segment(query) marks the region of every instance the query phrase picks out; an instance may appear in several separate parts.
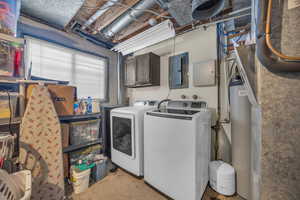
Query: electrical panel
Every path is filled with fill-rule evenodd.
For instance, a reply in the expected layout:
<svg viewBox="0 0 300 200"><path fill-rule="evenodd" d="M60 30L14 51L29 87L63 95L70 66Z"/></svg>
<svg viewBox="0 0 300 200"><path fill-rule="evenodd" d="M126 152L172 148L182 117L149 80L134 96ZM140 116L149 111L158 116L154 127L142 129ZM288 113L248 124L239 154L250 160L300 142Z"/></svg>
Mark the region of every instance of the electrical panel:
<svg viewBox="0 0 300 200"><path fill-rule="evenodd" d="M169 81L170 89L177 89L184 88L188 88L189 85L188 76L189 57L188 53L183 53L183 54L172 56L169 59Z"/></svg>

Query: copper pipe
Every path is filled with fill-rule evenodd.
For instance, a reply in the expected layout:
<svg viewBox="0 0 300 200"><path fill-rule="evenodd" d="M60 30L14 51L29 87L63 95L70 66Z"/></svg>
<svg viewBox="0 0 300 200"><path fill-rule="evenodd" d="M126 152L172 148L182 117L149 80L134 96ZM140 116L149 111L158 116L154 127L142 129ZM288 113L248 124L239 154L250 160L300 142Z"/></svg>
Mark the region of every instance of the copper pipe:
<svg viewBox="0 0 300 200"><path fill-rule="evenodd" d="M271 27L272 9L272 0L269 0L268 5L267 13L266 26L266 43L268 47L271 51L272 53L281 58L287 60L300 61L300 57L290 56L284 54L280 52L276 49L273 46L271 42Z"/></svg>

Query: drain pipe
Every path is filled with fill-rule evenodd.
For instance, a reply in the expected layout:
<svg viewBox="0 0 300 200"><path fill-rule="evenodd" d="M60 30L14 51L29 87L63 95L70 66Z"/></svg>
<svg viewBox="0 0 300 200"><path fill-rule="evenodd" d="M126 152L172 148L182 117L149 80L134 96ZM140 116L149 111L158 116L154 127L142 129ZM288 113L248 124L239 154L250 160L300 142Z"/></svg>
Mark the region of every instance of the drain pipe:
<svg viewBox="0 0 300 200"><path fill-rule="evenodd" d="M134 21L144 13L144 10L149 9L155 5L156 4L156 0L143 0L135 6L134 6L132 10L127 12L123 15L117 19L111 24L106 28L104 29L103 33L107 38L111 38L120 31L124 28L131 24Z"/></svg>
<svg viewBox="0 0 300 200"><path fill-rule="evenodd" d="M265 30L266 26L266 21L267 13L268 1L262 0L260 0L258 4L257 35L257 56L262 65L264 65L269 71L274 72L300 72L300 62L294 61L289 61L279 60L278 58L274 58L274 56L271 52L266 43L266 34Z"/></svg>
<svg viewBox="0 0 300 200"><path fill-rule="evenodd" d="M124 73L123 68L123 58L121 53L118 53L117 56L117 77L118 75L117 82L118 87L117 92L117 102L120 106L121 105L124 103L124 86L123 81L124 83L123 76Z"/></svg>
<svg viewBox="0 0 300 200"><path fill-rule="evenodd" d="M108 0L105 4L98 9L98 11L87 20L81 28L84 29L85 29L89 26L101 16L108 10L113 6L121 0Z"/></svg>

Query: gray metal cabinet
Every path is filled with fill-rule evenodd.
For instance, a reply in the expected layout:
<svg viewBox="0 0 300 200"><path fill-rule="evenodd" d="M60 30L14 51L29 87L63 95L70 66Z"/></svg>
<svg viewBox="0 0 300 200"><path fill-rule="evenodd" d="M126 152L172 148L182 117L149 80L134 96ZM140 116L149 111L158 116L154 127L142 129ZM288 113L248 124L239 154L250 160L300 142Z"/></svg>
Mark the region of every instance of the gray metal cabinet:
<svg viewBox="0 0 300 200"><path fill-rule="evenodd" d="M169 81L170 89L177 89L184 88L188 88L188 72L189 58L188 53L183 53L183 54L172 56L169 59Z"/></svg>
<svg viewBox="0 0 300 200"><path fill-rule="evenodd" d="M125 86L130 87L139 87L156 86L160 85L160 57L152 53L147 53L149 54L140 55L133 58L129 59L125 62Z"/></svg>

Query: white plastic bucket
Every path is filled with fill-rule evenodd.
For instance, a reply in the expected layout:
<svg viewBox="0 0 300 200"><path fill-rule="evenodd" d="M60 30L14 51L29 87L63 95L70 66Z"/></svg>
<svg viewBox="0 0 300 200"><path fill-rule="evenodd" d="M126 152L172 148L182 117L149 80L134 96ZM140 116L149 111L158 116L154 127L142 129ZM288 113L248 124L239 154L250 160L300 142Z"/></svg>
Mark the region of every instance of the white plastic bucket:
<svg viewBox="0 0 300 200"><path fill-rule="evenodd" d="M91 170L90 169L82 171L78 172L80 171L74 170L76 169L72 167L71 170L71 178L73 185L74 193L77 194L78 194L86 190L89 186L89 182L90 174Z"/></svg>

